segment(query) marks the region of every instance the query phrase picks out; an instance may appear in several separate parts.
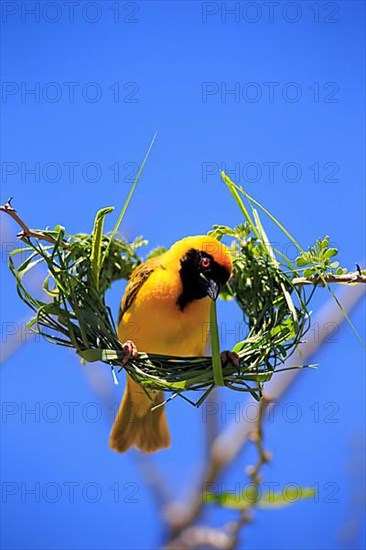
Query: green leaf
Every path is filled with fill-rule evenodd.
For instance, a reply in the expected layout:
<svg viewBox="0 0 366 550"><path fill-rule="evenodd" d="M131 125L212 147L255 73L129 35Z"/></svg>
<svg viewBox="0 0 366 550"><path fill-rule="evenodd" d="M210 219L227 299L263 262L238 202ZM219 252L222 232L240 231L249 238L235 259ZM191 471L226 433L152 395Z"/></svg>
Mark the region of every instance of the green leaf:
<svg viewBox="0 0 366 550"><path fill-rule="evenodd" d="M262 494L257 503L257 506L263 509L268 509L279 508L291 505L302 500L313 498L316 494L315 490L311 488L298 486L299 485L295 484L290 486L285 487L281 492L275 492L269 491Z"/></svg>
<svg viewBox="0 0 366 550"><path fill-rule="evenodd" d="M338 249L334 248L329 248L325 253L325 257L328 258L330 258L338 254Z"/></svg>
<svg viewBox="0 0 366 550"><path fill-rule="evenodd" d="M99 278L101 267L101 247L102 241L105 216L114 210L114 207L105 207L98 211L95 217L93 230L92 234L91 255L90 259L91 265L91 271L97 290L99 290Z"/></svg>
<svg viewBox="0 0 366 550"><path fill-rule="evenodd" d="M256 487L252 484L243 489L242 493L235 494L231 492L217 493L210 493L208 492L203 494L203 501L206 503L216 503L223 507L227 508L240 510L252 508L258 500L258 491Z"/></svg>
<svg viewBox="0 0 366 550"><path fill-rule="evenodd" d="M231 492L217 493L210 493L208 492L203 494L203 501L209 503L216 503L223 507L231 509L243 510L256 507L264 509L275 509L285 507L296 503L302 500L313 498L317 493L314 489L306 487L302 487L296 484L292 484L284 487L282 491L275 492L271 491L262 492L261 487L256 488L252 483L244 488L242 492L235 494Z"/></svg>
<svg viewBox="0 0 366 550"><path fill-rule="evenodd" d="M303 267L307 265L308 265L309 262L307 258L302 255L296 258L295 262L298 267Z"/></svg>

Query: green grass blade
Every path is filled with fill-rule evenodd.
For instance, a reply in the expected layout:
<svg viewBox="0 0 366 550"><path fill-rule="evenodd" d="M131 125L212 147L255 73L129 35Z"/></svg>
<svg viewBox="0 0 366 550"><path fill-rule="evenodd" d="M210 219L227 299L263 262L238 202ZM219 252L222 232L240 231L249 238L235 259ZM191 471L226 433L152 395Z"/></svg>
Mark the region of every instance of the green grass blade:
<svg viewBox="0 0 366 550"><path fill-rule="evenodd" d="M103 265L109 251L110 244L112 240L117 232L123 219L136 187L152 149L157 136L157 131L153 137L144 158L129 192L125 202L118 217L117 221L111 233L110 238L102 259L101 265Z"/></svg>
<svg viewBox="0 0 366 550"><path fill-rule="evenodd" d="M240 186L234 183L232 183L237 192L243 194L246 199L251 203L255 205L263 211L279 228L302 253L303 249L301 246L285 227L281 223L277 218L273 215L262 205L257 200L253 198Z"/></svg>
<svg viewBox="0 0 366 550"><path fill-rule="evenodd" d="M258 210L254 209L252 211L258 230L261 235L261 239L268 252L268 253L272 260L278 264L278 262L275 256L274 251L272 247L265 231L263 227L257 211Z"/></svg>
<svg viewBox="0 0 366 550"><path fill-rule="evenodd" d="M295 307L290 294L285 287L284 283L282 281L280 285L283 292L286 302L296 324L298 322L298 318Z"/></svg>
<svg viewBox="0 0 366 550"><path fill-rule="evenodd" d="M346 320L351 328L353 332L361 344L364 350L366 351L366 345L361 336L354 325L349 316L340 302L334 292L331 288L329 284L324 281L331 295L337 304Z"/></svg>
<svg viewBox="0 0 366 550"><path fill-rule="evenodd" d="M234 199L238 205L245 218L250 225L253 232L256 236L258 240L261 240L261 237L251 217L249 212L244 203L241 199L234 183L225 173L223 170L220 174L225 184L226 184Z"/></svg>
<svg viewBox="0 0 366 550"><path fill-rule="evenodd" d="M222 366L220 352L219 334L218 332L217 321L216 302L212 300L211 304L210 313L210 329L211 343L212 359L213 373L214 381L216 386L225 386L222 370Z"/></svg>
<svg viewBox="0 0 366 550"><path fill-rule="evenodd" d="M98 211L95 217L92 235L91 254L90 258L91 266L91 270L97 290L99 291L99 277L101 266L101 247L103 235L104 221L106 215L114 210L114 207L106 207Z"/></svg>

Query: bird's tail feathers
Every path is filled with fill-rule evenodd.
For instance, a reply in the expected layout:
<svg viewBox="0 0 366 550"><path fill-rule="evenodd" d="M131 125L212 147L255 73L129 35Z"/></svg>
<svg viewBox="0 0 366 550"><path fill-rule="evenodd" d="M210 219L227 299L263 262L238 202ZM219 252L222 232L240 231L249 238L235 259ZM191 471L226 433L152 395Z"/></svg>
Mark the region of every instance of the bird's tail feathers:
<svg viewBox="0 0 366 550"><path fill-rule="evenodd" d="M123 453L131 447L135 447L140 450L147 453L153 452L170 446L170 437L164 407L162 406L152 411L151 408L163 402L164 395L163 392L156 392L153 401L145 394L141 387L128 376L125 392L116 417L110 436L109 444L112 449L119 453Z"/></svg>

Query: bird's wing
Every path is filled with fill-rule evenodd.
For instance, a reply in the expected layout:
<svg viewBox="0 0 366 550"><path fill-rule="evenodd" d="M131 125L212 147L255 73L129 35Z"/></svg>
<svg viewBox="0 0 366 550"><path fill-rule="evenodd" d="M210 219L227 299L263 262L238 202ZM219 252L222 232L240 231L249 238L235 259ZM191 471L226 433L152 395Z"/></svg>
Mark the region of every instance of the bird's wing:
<svg viewBox="0 0 366 550"><path fill-rule="evenodd" d="M163 267L158 257L148 260L136 268L133 272L128 282L124 295L122 299L118 317L118 324L120 323L124 314L130 307L134 301L139 291L143 285L154 271L158 268Z"/></svg>

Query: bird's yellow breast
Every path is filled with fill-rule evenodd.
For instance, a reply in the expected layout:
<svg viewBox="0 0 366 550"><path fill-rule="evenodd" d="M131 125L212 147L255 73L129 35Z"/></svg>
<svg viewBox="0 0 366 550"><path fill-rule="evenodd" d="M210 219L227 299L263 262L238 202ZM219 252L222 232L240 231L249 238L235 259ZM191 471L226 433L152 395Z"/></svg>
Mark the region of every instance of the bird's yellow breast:
<svg viewBox="0 0 366 550"><path fill-rule="evenodd" d="M208 297L191 302L181 311L176 303L182 290L182 285L178 271L166 269L162 266L153 272L139 290L132 304L124 314L118 328L118 336L121 341L132 340L140 351L161 354L182 356L197 355L204 355L206 344L209 319L210 301Z"/></svg>

